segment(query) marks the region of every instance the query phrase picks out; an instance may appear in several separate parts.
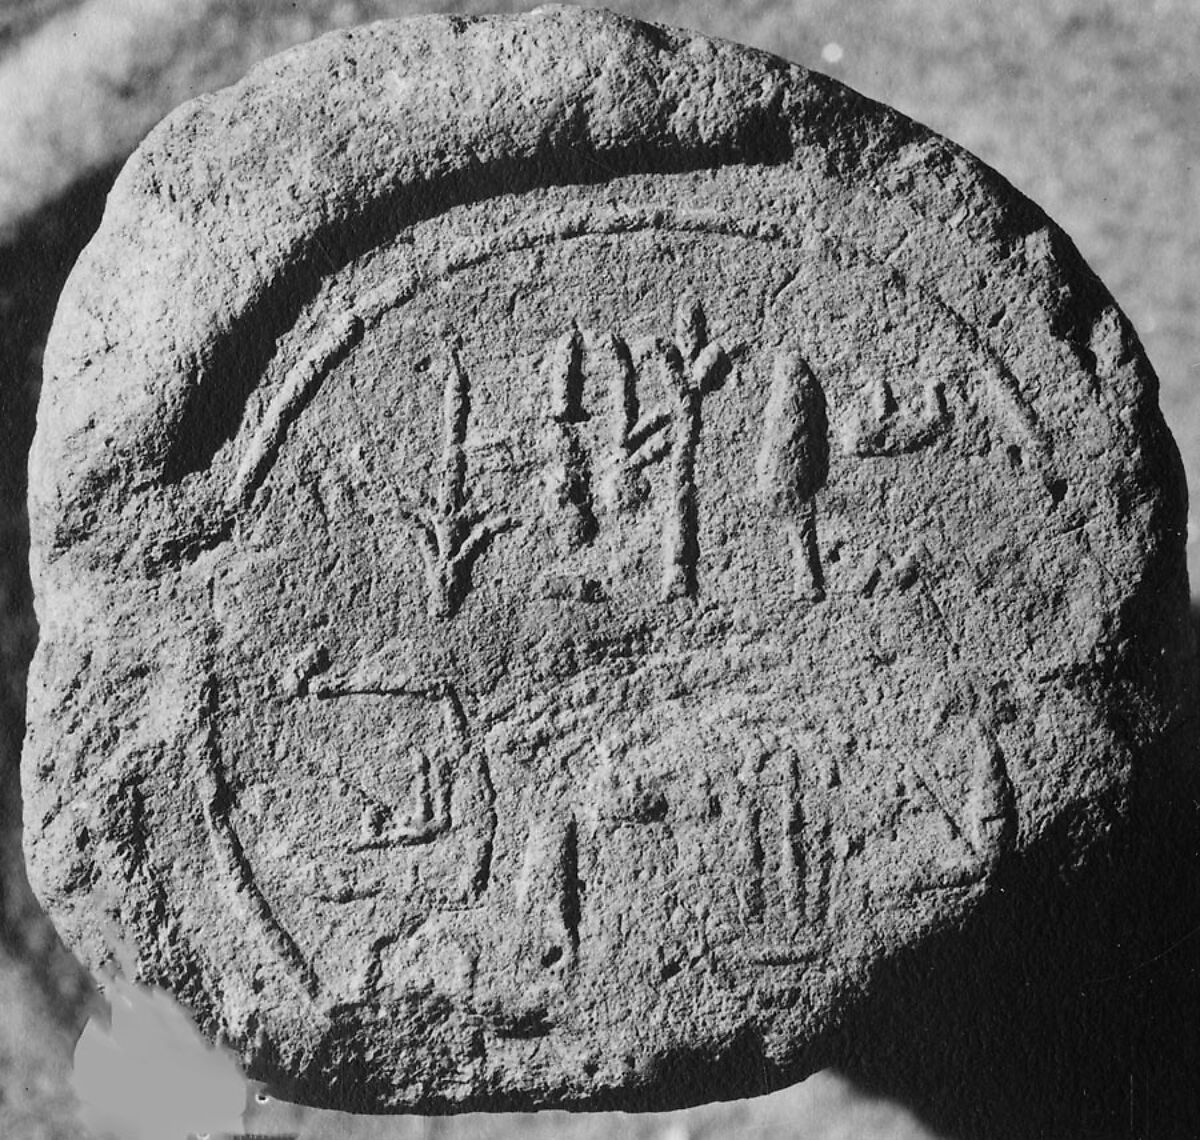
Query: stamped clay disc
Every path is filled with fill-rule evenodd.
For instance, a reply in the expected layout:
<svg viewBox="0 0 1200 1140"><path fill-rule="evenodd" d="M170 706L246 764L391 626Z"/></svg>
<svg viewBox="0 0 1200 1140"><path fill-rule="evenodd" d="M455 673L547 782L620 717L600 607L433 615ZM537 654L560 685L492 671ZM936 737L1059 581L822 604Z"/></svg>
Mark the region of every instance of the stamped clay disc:
<svg viewBox="0 0 1200 1140"><path fill-rule="evenodd" d="M152 134L119 177L100 230L71 277L55 322L31 475L33 568L41 633L31 684L24 780L29 874L66 941L91 965L132 954L141 978L169 987L260 1076L308 1102L363 1110L682 1103L799 1076L822 1063L821 1043L872 990L879 967L969 916L1001 876L1011 885L1048 848L1072 865L1119 821L1144 760L1178 715L1167 674L1184 594L1181 475L1137 337L1061 232L994 173L947 141L827 79L758 52L591 11L554 7L516 17L389 22L330 35L260 66L236 87L186 105Z"/></svg>

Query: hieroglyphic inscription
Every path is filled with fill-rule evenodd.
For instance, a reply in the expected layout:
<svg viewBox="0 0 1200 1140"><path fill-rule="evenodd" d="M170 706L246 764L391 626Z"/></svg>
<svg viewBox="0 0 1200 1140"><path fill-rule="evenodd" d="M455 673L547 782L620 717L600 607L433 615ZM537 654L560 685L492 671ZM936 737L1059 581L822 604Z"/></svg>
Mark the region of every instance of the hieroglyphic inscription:
<svg viewBox="0 0 1200 1140"><path fill-rule="evenodd" d="M513 525L512 517L471 506L467 483L467 455L465 445L470 414L470 384L456 348L450 348L443 395L443 444L439 482L433 501L422 504L413 496L402 492L397 495L400 514L417 544L424 562L429 613L436 618L451 618L467 593L471 566L494 536Z"/></svg>
<svg viewBox="0 0 1200 1140"><path fill-rule="evenodd" d="M461 777L472 756L465 712L453 685L443 680L424 685L366 678L332 679L312 685L310 692L319 701L348 701L359 696L417 700L436 707L441 721L441 734L432 734L407 749L404 766L416 776L403 812L398 812L396 804L356 787L364 805L357 837L348 841L351 851L427 844L451 831L455 824L452 809L456 779ZM489 837L475 854L478 861L471 874L472 893L477 894L486 886L491 855ZM490 799L490 779L480 756L477 778Z"/></svg>
<svg viewBox="0 0 1200 1140"><path fill-rule="evenodd" d="M761 776L760 768L765 758L760 756L748 776L748 786L736 810L735 825L736 832L735 849L736 867L735 890L741 923L763 919L766 898L764 875L766 860L763 841L763 810L758 793L758 786Z"/></svg>
<svg viewBox="0 0 1200 1140"><path fill-rule="evenodd" d="M546 512L556 517L560 524L553 529L566 551L574 550L590 541L596 535L597 525L592 495L590 461L579 425L590 418L582 405L584 338L578 327L574 327L553 346L547 356L544 370L549 391L549 429L546 434L551 450L548 460Z"/></svg>
<svg viewBox="0 0 1200 1140"><path fill-rule="evenodd" d="M604 509L618 514L631 512L644 503L650 491L644 468L663 459L669 451L670 443L665 430L669 421L668 415L661 409L642 415L638 391L639 368L656 349L655 340L640 340L632 346L609 332L596 338L595 354L599 367L608 380L608 413L609 447L602 459L598 493Z"/></svg>
<svg viewBox="0 0 1200 1140"><path fill-rule="evenodd" d="M744 790L736 815L737 884L735 888L742 922L777 922L776 907L781 909L790 927L797 928L807 921L828 917L832 892L844 867L848 849L845 836L834 831L834 802L840 782L836 762L819 744L815 734L803 731L771 743L750 770L743 772ZM776 949L771 954L792 960L796 952Z"/></svg>
<svg viewBox="0 0 1200 1140"><path fill-rule="evenodd" d="M460 710L449 686L438 686L421 695L440 704L443 727L442 739L423 742L422 747L410 750L406 760L417 775L407 812L398 816L394 806L364 792L360 792L367 800L360 823L360 832L351 849L357 850L426 844L451 829L451 804L454 766L462 763L465 751L465 728ZM360 695L349 689L329 689L320 691L321 698L346 698Z"/></svg>
<svg viewBox="0 0 1200 1140"><path fill-rule="evenodd" d="M893 456L910 453L933 444L945 431L949 424L943 386L939 380L928 380L919 399L910 406L900 407L887 380L877 379L868 386L865 394L867 407L850 421L843 434L843 443L848 454L864 457Z"/></svg>
<svg viewBox="0 0 1200 1140"><path fill-rule="evenodd" d="M1003 753L994 733L977 721L972 724L974 761L968 803L968 823L966 837L984 868L990 868L1008 849L1015 837L1017 822L1013 791Z"/></svg>
<svg viewBox="0 0 1200 1140"><path fill-rule="evenodd" d="M790 547L793 565L793 592L796 599L817 601L824 597L824 579L818 546L815 495L827 481L829 470L828 418L823 391L804 361L792 353L777 353L771 387L765 412L762 441L756 463L756 492L770 514L780 519Z"/></svg>
<svg viewBox="0 0 1200 1140"><path fill-rule="evenodd" d="M831 550L838 560L847 563L843 587L847 593L865 598L906 591L917 581L928 554L923 541L918 537L897 558L894 553L886 550L877 542L871 542L856 560L848 559L844 543L839 541Z"/></svg>
<svg viewBox="0 0 1200 1140"><path fill-rule="evenodd" d="M679 303L676 314L674 344L665 345L662 356L671 409L670 498L664 522L662 596L666 600L695 594L699 552L698 499L695 475L695 463L701 425L701 403L704 397L721 385L729 369L728 358L719 342L709 342L705 315L698 301L686 296Z"/></svg>
<svg viewBox="0 0 1200 1140"><path fill-rule="evenodd" d="M522 868L514 883L516 910L523 918L521 938L523 949L539 967L546 969L561 964L569 970L575 966L579 950L580 888L578 873L578 826L573 816L566 819L547 819L532 823L526 844Z"/></svg>
<svg viewBox="0 0 1200 1140"><path fill-rule="evenodd" d="M632 343L613 333L584 332L574 327L551 346L543 370L548 390L547 416L549 440L546 514L558 536L558 544L565 553L589 544L599 532L605 513L615 517L640 509L651 491L644 468L666 459L669 476L662 517L662 573L659 593L664 601L696 594L699 548L698 499L695 471L703 399L723 383L731 364L721 343L709 340L704 307L688 294L676 306L673 337L644 337ZM580 426L592 418L582 402L585 370L599 370L606 381L608 446L597 462L590 455ZM656 367L666 405L642 415L639 387L645 369Z"/></svg>
<svg viewBox="0 0 1200 1140"><path fill-rule="evenodd" d="M785 822L780 847L779 879L787 917L792 924L805 918L807 898L805 879L809 861L804 851L805 831L807 822L801 798L802 788L798 758L788 750L782 750L780 760L784 767L784 786Z"/></svg>
<svg viewBox="0 0 1200 1140"><path fill-rule="evenodd" d="M960 886L985 877L995 866L1015 839L1016 815L1012 789L1003 753L992 731L976 716L946 732L943 722L948 712L943 708L934 719L935 739L928 758L920 748L911 754L910 766L917 779L934 802L950 831L950 841L925 887ZM940 770L948 765L962 766L956 755L965 748L969 772L965 802L957 803L952 781Z"/></svg>

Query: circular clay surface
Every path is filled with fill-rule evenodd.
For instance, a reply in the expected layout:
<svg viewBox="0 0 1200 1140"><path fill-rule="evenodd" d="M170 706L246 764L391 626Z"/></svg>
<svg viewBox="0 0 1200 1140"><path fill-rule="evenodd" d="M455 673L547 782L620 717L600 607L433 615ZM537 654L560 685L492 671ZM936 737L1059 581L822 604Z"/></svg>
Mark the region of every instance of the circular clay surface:
<svg viewBox="0 0 1200 1140"><path fill-rule="evenodd" d="M125 954L143 979L169 987L260 1076L304 1101L359 1110L677 1104L750 1091L811 1072L846 1014L874 1000L878 968L966 917L1049 847L1069 870L1119 821L1146 757L1182 714L1171 673L1185 611L1181 473L1136 336L1063 235L994 173L943 139L822 77L751 50L585 10L549 8L518 17L397 21L331 35L265 63L237 86L183 107L148 138L117 181L102 227L74 272L56 317L31 472L33 560L41 638L33 668L24 779L29 876L69 944L94 966Z"/></svg>

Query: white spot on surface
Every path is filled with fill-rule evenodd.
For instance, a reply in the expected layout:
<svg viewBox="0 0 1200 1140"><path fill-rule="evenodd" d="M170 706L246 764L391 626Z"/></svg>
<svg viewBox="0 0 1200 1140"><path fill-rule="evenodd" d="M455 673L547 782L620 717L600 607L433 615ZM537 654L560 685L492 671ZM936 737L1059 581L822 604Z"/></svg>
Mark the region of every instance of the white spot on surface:
<svg viewBox="0 0 1200 1140"><path fill-rule="evenodd" d="M80 1103L82 1123L100 1133L110 1132L127 1140L183 1140L188 1134L240 1133L248 1086L233 1056L224 1049L211 1047L197 1031L188 1012L162 990L134 985L115 977L104 985L111 1007L111 1024L107 1027L94 1017L85 1028L75 1048L72 1087Z"/></svg>
<svg viewBox="0 0 1200 1140"><path fill-rule="evenodd" d="M843 58L845 53L843 47L836 42L831 41L822 48L821 55L823 62L830 64L838 64Z"/></svg>

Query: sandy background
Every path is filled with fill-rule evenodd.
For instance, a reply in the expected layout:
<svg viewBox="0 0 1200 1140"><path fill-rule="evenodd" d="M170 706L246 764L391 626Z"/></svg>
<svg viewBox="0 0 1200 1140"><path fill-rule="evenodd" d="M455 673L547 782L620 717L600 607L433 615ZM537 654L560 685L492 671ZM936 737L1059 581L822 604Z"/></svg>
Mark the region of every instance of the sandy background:
<svg viewBox="0 0 1200 1140"><path fill-rule="evenodd" d="M931 126L981 156L1064 227L1132 320L1160 377L1163 410L1181 448L1190 486L1200 487L1200 5L1192 0L1013 0L1004 6L964 0L765 0L739 4L649 0L606 7L744 42L821 70ZM385 16L442 10L477 12L525 9L536 5L347 0L0 0L0 673L0 1068L0 1137L75 1136L63 1083L88 991L29 897L19 869L19 795L15 776L23 727L24 671L36 634L29 612L23 516L24 456L33 425L40 347L62 279L98 219L105 190L126 154L160 117L183 99L235 80L254 60L334 26ZM1164 929L1129 988L1104 993L1113 1008L1145 1003L1135 1047L1117 1039L1080 1056L1030 1044L1030 1063L996 1074L989 1095L1009 1110L980 1121L981 1074L967 1074L961 1089L948 1084L946 1056L972 1035L961 1003L939 1021L914 1017L910 1055L903 1079L893 1077L907 1030L892 1019L892 1070L864 1058L855 1085L830 1073L764 1100L666 1116L359 1122L293 1114L288 1125L303 1135L391 1136L910 1137L929 1136L906 1110L862 1092L864 1083L907 1097L948 1135L1002 1134L1012 1120L1050 1119L1032 1105L1063 1090L1128 1084L1089 1117L1089 1093L1062 1114L1077 1125L1055 1135L1200 1136L1195 1099L1177 1087L1200 1069L1193 1041L1163 1014L1193 994L1173 988L1200 969L1200 939L1183 919L1179 931ZM1192 502L1187 538L1195 611L1200 580L1200 504ZM1094 979L1082 975L1080 1010L1095 1002ZM1071 953L1090 954L1099 925ZM1104 1072L1092 1084L1074 1079L1096 1065ZM925 1067L936 1096L911 1075ZM1014 1028L1006 1063L1025 1039ZM1098 1021L1120 1038L1126 1022Z"/></svg>

